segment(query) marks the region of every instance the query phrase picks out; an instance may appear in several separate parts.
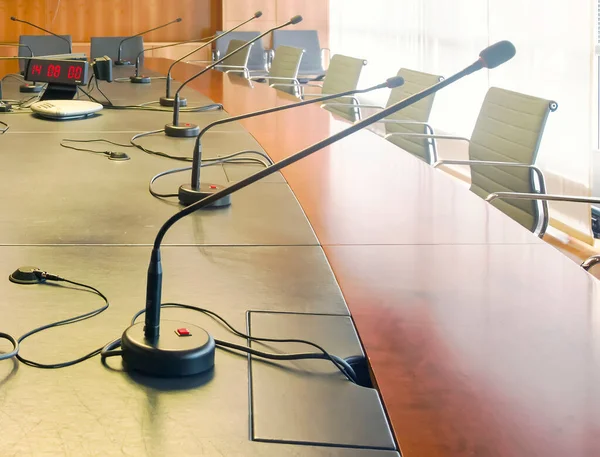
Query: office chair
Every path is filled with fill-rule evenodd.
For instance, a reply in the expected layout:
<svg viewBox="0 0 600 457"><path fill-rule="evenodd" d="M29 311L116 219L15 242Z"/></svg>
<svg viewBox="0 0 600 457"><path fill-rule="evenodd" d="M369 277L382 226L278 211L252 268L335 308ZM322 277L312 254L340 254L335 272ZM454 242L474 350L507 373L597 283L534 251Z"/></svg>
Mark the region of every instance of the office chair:
<svg viewBox="0 0 600 457"><path fill-rule="evenodd" d="M255 32L251 31L245 32L238 32L236 31L216 40L215 45L215 49L213 52L213 62L226 55L229 45L232 40L240 40L246 43L260 35L260 32ZM262 41L261 39L253 44L246 67L249 71L254 72L260 71L264 72L268 70L267 63L267 53L264 48ZM225 32L217 31L218 36L219 35Z"/></svg>
<svg viewBox="0 0 600 457"><path fill-rule="evenodd" d="M273 49L271 55L274 59L274 54L280 46L289 46L304 49L305 53L302 60L298 74L300 82L306 83L312 80L321 80L325 76L326 72L323 66L326 52L328 53L329 49L320 47L318 34L316 30L275 30L272 35L273 43Z"/></svg>
<svg viewBox="0 0 600 457"><path fill-rule="evenodd" d="M268 82L270 86L275 88L297 96L299 93L299 88L300 84L297 78L300 65L304 54L304 49L286 46L279 46L275 52L268 74L261 76L253 76L249 79L259 82Z"/></svg>
<svg viewBox="0 0 600 457"><path fill-rule="evenodd" d="M437 159L436 142L432 138L407 135L404 134L434 134L433 129L428 123L434 100L435 93L381 121L385 127L385 138L396 145L432 165ZM404 84L391 90L386 106L386 108L440 82L444 78L440 76L407 69L400 69L398 75L404 77ZM378 105L370 105L357 103L355 105L358 110L358 118L362 119L362 109L381 110L385 108ZM350 105L347 103L326 103L323 107Z"/></svg>
<svg viewBox="0 0 600 457"><path fill-rule="evenodd" d="M433 166L437 168L441 165L468 165L471 169L471 191L485 199L489 194L500 191L509 191L536 195L546 193L544 175L535 164L544 129L549 113L559 108L555 102L494 87L488 90L470 140L456 136L408 134L417 137L466 141L469 143L469 160L438 160ZM503 201L498 203L497 207L510 217L541 237L545 232L548 222L548 210L546 201L539 202L532 200L516 199L511 203Z"/></svg>
<svg viewBox="0 0 600 457"><path fill-rule="evenodd" d="M115 62L118 58L118 51L120 42L126 37L91 37L91 42L90 57L92 60L99 57L108 56ZM137 56L144 48L144 41L142 36L137 36L123 42L121 59L131 62L135 66ZM140 65L143 66L144 58L144 53L140 57Z"/></svg>
<svg viewBox="0 0 600 457"><path fill-rule="evenodd" d="M59 54L67 54L70 52L69 45L63 40L57 37L49 35L20 35L19 39L19 43L30 47L34 56L43 56ZM25 47L19 47L18 54L19 57L30 57L30 51ZM20 71L25 71L27 60L19 60L19 65ZM63 37L70 43L72 43L72 37L69 35L60 35Z"/></svg>
<svg viewBox="0 0 600 457"><path fill-rule="evenodd" d="M299 85L301 99L313 97L320 97L353 90L357 88L363 67L367 64L366 60L346 56L337 54L332 57L330 64L325 77L321 85L316 82ZM358 99L353 96L347 96L334 99L326 105L322 105L330 111L335 114L353 122L357 120L360 115L358 107L359 103ZM320 93L306 93L305 88L321 88ZM278 84L278 88L284 86L284 84ZM287 85L297 87L294 83Z"/></svg>

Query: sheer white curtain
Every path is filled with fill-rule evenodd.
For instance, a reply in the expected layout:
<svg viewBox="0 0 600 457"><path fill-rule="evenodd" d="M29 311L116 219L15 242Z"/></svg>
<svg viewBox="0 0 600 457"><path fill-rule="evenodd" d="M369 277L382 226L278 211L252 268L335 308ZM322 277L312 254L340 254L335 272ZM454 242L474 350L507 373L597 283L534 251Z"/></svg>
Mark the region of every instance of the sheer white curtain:
<svg viewBox="0 0 600 457"><path fill-rule="evenodd" d="M557 101L560 109L550 115L540 152L539 163L548 175L550 191L560 193L589 193L592 139L596 134L596 91L597 83L594 56L596 9L596 0L370 0L330 0L330 46L333 54L340 53L368 59L361 85L376 84L404 67L447 76L470 64L485 46L502 39L510 39L517 47L517 56L504 66L492 71L482 71L437 94L431 119L433 126L443 131L469 137L487 88L493 85ZM571 204L553 208L553 217L572 228L574 233L584 236L589 233L589 209L584 205ZM371 96L377 101L384 102L388 94L380 93Z"/></svg>

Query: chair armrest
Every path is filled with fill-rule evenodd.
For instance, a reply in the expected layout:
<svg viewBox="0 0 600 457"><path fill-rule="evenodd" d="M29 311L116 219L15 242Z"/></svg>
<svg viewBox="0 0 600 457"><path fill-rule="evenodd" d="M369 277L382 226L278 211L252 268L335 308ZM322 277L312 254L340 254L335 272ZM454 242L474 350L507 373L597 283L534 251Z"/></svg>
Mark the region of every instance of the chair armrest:
<svg viewBox="0 0 600 457"><path fill-rule="evenodd" d="M486 202L491 202L497 199L503 199L501 200L511 199L530 200L553 201L558 201L578 203L600 204L600 198L580 196L571 196L547 194L528 193L508 192L497 192L489 194L486 198Z"/></svg>
<svg viewBox="0 0 600 457"><path fill-rule="evenodd" d="M263 76L253 76L248 79L264 79L268 80L272 79L285 80L296 82L296 84L287 84L285 85L294 86L299 85L299 81L295 78L281 77L265 75Z"/></svg>
<svg viewBox="0 0 600 457"><path fill-rule="evenodd" d="M577 203L600 204L600 198L593 197L557 195L541 193L540 194L534 193L502 192L497 192L489 194L486 198L486 201L490 203L498 199L505 200L529 200L542 201L544 209L547 211L547 201L557 201ZM543 228L538 236L542 237L545 232L545 226Z"/></svg>
<svg viewBox="0 0 600 457"><path fill-rule="evenodd" d="M358 108L369 108L382 110L386 108L376 105L369 105L357 103L331 103L331 105L346 105Z"/></svg>
<svg viewBox="0 0 600 457"><path fill-rule="evenodd" d="M397 135L402 136L413 136L417 137L435 139L452 140L456 140L465 141L470 143L470 140L468 138L448 135L425 134L409 133L392 133L385 136L385 138Z"/></svg>
<svg viewBox="0 0 600 457"><path fill-rule="evenodd" d="M580 264L581 267L587 271L588 271L594 266L599 263L600 263L600 255L595 255L585 260L584 262Z"/></svg>
<svg viewBox="0 0 600 457"><path fill-rule="evenodd" d="M439 160L433 165L434 169L441 165L457 165L480 166L510 167L517 168L526 168L530 169L535 173L536 173L539 179L540 191L544 195L546 191L545 176L540 168L534 165L515 162L489 161L458 160ZM529 194L532 195L540 195L538 194Z"/></svg>

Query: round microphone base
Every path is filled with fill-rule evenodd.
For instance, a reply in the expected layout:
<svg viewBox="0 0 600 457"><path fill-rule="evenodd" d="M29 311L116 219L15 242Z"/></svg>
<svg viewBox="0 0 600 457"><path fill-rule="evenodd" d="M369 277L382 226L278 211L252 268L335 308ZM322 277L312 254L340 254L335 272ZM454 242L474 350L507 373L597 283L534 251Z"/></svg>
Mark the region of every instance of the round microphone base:
<svg viewBox="0 0 600 457"><path fill-rule="evenodd" d="M142 76L131 76L130 79L131 83L140 84L147 84L151 83L151 79L150 77L141 75Z"/></svg>
<svg viewBox="0 0 600 457"><path fill-rule="evenodd" d="M173 107L175 104L175 99L172 97L161 97L159 101L161 106L169 107ZM186 107L187 105L187 99L185 98L180 98L179 102L179 106L182 107Z"/></svg>
<svg viewBox="0 0 600 457"><path fill-rule="evenodd" d="M178 197L181 204L187 206L191 205L224 189L224 186L213 184L202 183L200 186L200 190L193 190L190 184L183 185L179 188ZM231 205L231 195L228 195L214 202L206 208L219 208L226 207Z"/></svg>
<svg viewBox="0 0 600 457"><path fill-rule="evenodd" d="M9 276L9 280L14 283L19 284L39 284L45 280L39 278L33 271L39 271L40 269L36 267L26 266L25 267L21 267L16 270Z"/></svg>
<svg viewBox="0 0 600 457"><path fill-rule="evenodd" d="M43 85L29 84L25 83L27 84L20 85L19 90L22 93L40 93L43 89Z"/></svg>
<svg viewBox="0 0 600 457"><path fill-rule="evenodd" d="M165 135L173 137L196 137L199 135L200 129L198 125L187 123L182 123L177 125L171 124L165 125Z"/></svg>
<svg viewBox="0 0 600 457"><path fill-rule="evenodd" d="M115 62L114 60L114 65L119 66L129 66L133 64L129 61L121 60L116 60Z"/></svg>
<svg viewBox="0 0 600 457"><path fill-rule="evenodd" d="M123 361L126 369L157 377L170 378L196 375L210 370L214 367L215 349L215 341L204 329L188 323L177 321L162 320L161 325L161 333L157 341L150 341L145 338L144 331L144 323L138 323L126 329L122 336L121 344Z"/></svg>

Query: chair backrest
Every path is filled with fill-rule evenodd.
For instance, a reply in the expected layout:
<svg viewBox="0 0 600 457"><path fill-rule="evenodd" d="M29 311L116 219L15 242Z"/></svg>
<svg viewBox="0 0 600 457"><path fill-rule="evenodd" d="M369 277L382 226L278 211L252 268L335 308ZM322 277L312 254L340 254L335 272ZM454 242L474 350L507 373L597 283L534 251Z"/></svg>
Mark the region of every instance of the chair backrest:
<svg viewBox="0 0 600 457"><path fill-rule="evenodd" d="M400 69L398 75L404 77L404 84L392 90L386 106L390 106L436 84L444 78L440 76L407 69ZM434 162L432 142L425 138L416 138L412 136L403 136L395 135L387 139L393 143L430 164ZM433 106L435 93L388 117L389 120L411 121L421 123L427 123ZM432 134L431 129L422 124L407 124L385 123L386 134L403 133Z"/></svg>
<svg viewBox="0 0 600 457"><path fill-rule="evenodd" d="M318 34L316 30L278 30L273 32L273 48L276 52L280 46L289 46L304 49L305 53L302 59L299 71L299 74L305 76L319 76L325 74L323 67L321 49Z"/></svg>
<svg viewBox="0 0 600 457"><path fill-rule="evenodd" d="M268 82L270 84L279 84L286 85L295 83L291 79L297 78L304 52L303 48L299 48L287 46L281 46L276 49L269 73L270 78ZM295 95L297 92L295 87L283 86L276 87L276 88ZM285 78L283 79L276 79L278 78Z"/></svg>
<svg viewBox="0 0 600 457"><path fill-rule="evenodd" d="M248 64L250 53L253 46L254 45L250 45L226 59L220 64L224 66L229 66L242 67L246 69ZM231 53L242 46L248 42L241 40L230 40L229 44L223 56ZM231 70L235 71L235 69L230 69L226 67L222 69L225 71Z"/></svg>
<svg viewBox="0 0 600 457"><path fill-rule="evenodd" d="M366 64L366 60L337 54L332 57L327 73L323 82L322 91L323 95L330 95L342 92L353 90L357 88L362 70ZM355 121L357 117L357 110L350 105L347 107L331 105L327 109L351 121ZM350 104L353 102L348 98L333 99L330 103L334 104L337 103Z"/></svg>
<svg viewBox="0 0 600 457"><path fill-rule="evenodd" d="M35 56L42 56L58 54L66 54L70 51L69 46L65 41L57 37L50 35L21 35L18 42L29 46ZM30 57L30 53L28 49L24 47L19 47L18 55L21 57ZM22 72L26 66L26 60L19 60L19 67ZM72 39L70 35L60 35L70 42L72 44Z"/></svg>
<svg viewBox="0 0 600 457"><path fill-rule="evenodd" d="M91 42L90 57L93 59L98 57L109 56L113 61L117 61L119 44L125 37L91 37ZM142 35L137 37L134 37L124 42L122 48L122 59L130 61L134 66L138 54L144 49L144 43ZM144 59L144 53L140 57L140 63L142 66Z"/></svg>
<svg viewBox="0 0 600 457"><path fill-rule="evenodd" d="M260 32L248 31L244 31L240 32L232 32L221 38L218 38L215 43L215 49L218 53L220 59L226 55L229 44L232 40L239 40L247 42L255 38L260 35ZM262 40L259 40L253 44L247 63L247 68L251 71L265 71L266 67L266 55ZM222 34L222 31L218 31L217 34Z"/></svg>
<svg viewBox="0 0 600 457"><path fill-rule="evenodd" d="M487 93L474 128L469 148L469 160L513 162L533 165L535 162L549 112L558 109L555 102L498 88L492 86ZM471 166L471 190L482 198L486 198L491 193L500 191L523 192L536 192L533 174L530 169L524 168L485 166ZM534 231L540 218L539 206L535 201L519 200L495 200L493 205L530 230Z"/></svg>

